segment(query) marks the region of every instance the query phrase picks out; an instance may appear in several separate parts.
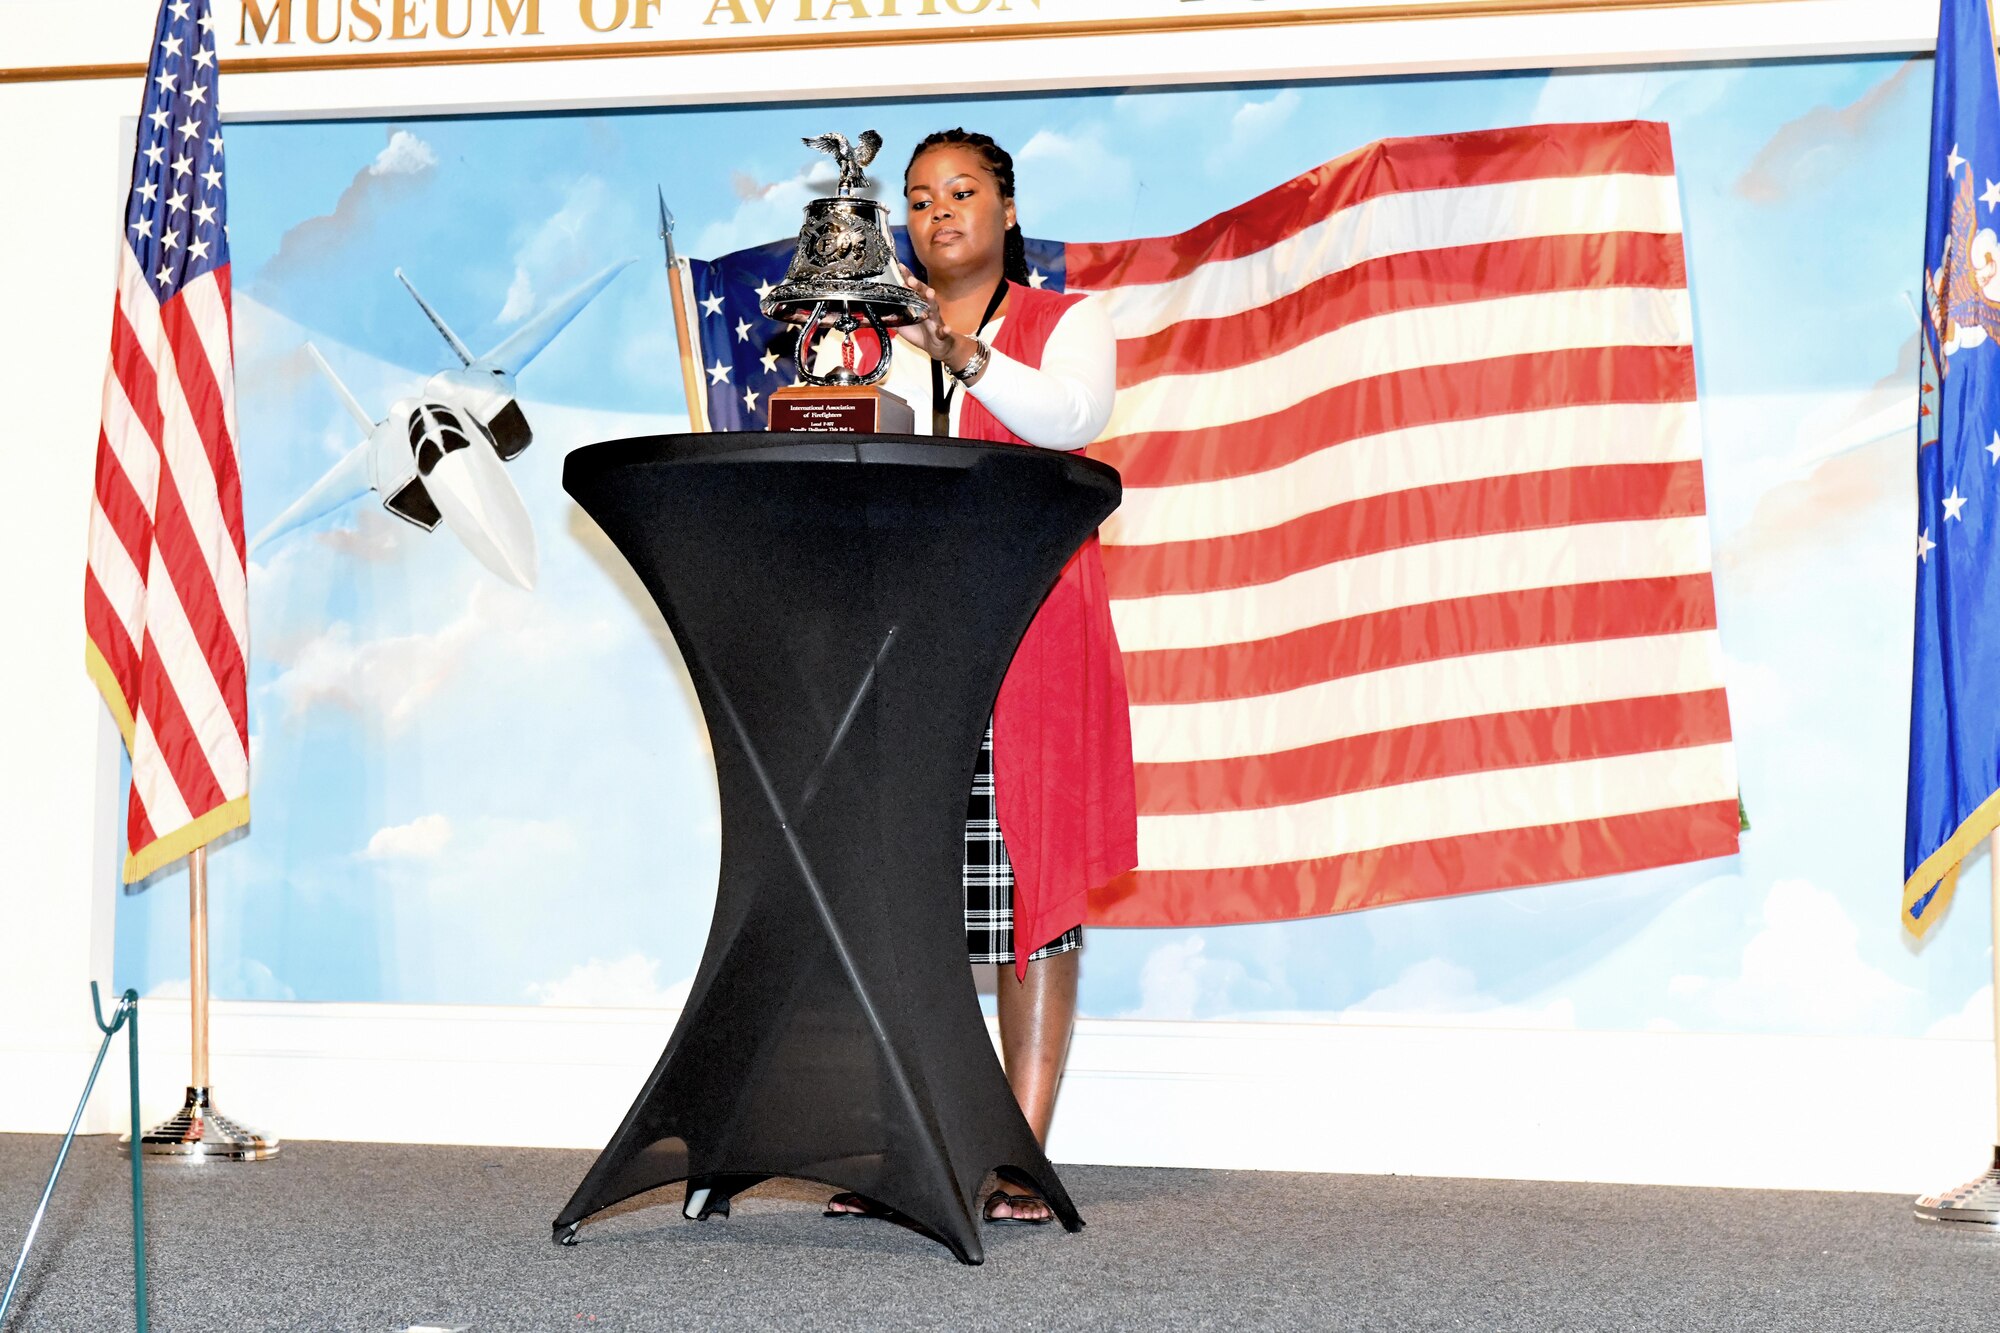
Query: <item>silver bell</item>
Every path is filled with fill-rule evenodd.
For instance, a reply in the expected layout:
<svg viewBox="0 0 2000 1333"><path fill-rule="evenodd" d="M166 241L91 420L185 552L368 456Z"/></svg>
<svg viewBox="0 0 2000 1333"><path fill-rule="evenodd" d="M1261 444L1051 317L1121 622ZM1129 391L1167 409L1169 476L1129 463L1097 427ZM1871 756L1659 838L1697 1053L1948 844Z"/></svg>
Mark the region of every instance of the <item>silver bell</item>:
<svg viewBox="0 0 2000 1333"><path fill-rule="evenodd" d="M931 313L931 304L903 283L885 205L853 194L866 182L862 171L882 145L880 134L868 129L851 146L843 135L829 134L803 140L807 146L834 154L841 170L838 195L809 200L795 252L783 281L759 303L766 317L803 325L794 353L801 381L824 385L875 384L887 375L893 341L888 329L921 321ZM838 330L844 339L842 365L824 376L811 369L812 349L823 327ZM881 351L875 366L864 375L852 369L853 334L865 324L876 332Z"/></svg>

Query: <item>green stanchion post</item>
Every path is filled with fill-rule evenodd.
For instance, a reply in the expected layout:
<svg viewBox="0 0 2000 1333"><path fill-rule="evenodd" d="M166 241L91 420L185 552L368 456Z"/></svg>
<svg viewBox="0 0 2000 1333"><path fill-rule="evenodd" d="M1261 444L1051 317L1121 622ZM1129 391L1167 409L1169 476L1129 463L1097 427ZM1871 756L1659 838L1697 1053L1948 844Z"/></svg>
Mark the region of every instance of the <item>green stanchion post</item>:
<svg viewBox="0 0 2000 1333"><path fill-rule="evenodd" d="M4 1327L34 1243L115 1032L122 1024L131 1023L129 1034L133 1139L135 1289L138 1333L149 1333L143 1241L143 1210L138 1141L139 1128L138 1109L137 992L131 988L124 992L109 1024L104 1021L98 984L91 982L93 1017L103 1037L73 1117L60 1145L56 1161L31 1220L23 1246L0 1301L0 1330Z"/></svg>
<svg viewBox="0 0 2000 1333"><path fill-rule="evenodd" d="M128 1152L132 1183L133 1243L135 1271L135 1307L138 1333L149 1333L147 1270L145 1251L142 1158L140 1147L142 1131L139 1094L139 1026L138 997L136 990L128 988L121 998L128 1026L130 1136Z"/></svg>

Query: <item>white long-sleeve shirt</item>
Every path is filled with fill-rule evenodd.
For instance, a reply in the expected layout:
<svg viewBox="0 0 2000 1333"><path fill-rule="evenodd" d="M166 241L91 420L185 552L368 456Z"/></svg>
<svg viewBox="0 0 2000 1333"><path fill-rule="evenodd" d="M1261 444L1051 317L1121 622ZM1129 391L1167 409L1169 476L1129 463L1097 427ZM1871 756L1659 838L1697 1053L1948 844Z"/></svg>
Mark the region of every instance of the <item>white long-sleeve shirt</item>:
<svg viewBox="0 0 2000 1333"><path fill-rule="evenodd" d="M947 387L954 387L949 418L952 434L958 434L963 402L969 391L1010 431L1037 446L1066 451L1080 449L1101 434L1111 414L1116 382L1116 339L1108 318L1097 299L1086 298L1066 308L1051 330L1039 370L994 351L983 375L969 389L946 376ZM880 386L911 404L917 434L932 434L931 359L908 340L897 337L888 375ZM823 372L839 363L839 334L827 333L815 350L814 365ZM1005 323L1005 316L987 324L980 339L991 347Z"/></svg>

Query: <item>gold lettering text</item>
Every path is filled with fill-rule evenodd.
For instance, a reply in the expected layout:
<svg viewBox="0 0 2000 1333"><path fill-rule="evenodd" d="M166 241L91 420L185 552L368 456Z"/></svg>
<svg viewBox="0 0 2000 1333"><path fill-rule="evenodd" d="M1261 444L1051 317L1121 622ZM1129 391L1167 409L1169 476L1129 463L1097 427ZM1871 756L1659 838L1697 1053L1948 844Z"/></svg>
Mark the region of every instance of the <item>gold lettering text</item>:
<svg viewBox="0 0 2000 1333"><path fill-rule="evenodd" d="M441 36L454 39L466 37L470 32L473 20L473 10L474 0L465 0L465 23L460 29L453 30L449 23L452 0L435 0L436 12L436 25Z"/></svg>
<svg viewBox="0 0 2000 1333"><path fill-rule="evenodd" d="M391 38L395 40L421 39L429 34L428 24L422 24L413 31L410 25L420 23L415 11L417 0L392 0L392 19Z"/></svg>
<svg viewBox="0 0 2000 1333"><path fill-rule="evenodd" d="M650 16L658 11L661 0L635 0L632 28L645 29L651 27Z"/></svg>
<svg viewBox="0 0 2000 1333"><path fill-rule="evenodd" d="M239 34L239 45L247 45L250 41L249 33L254 28L258 44L263 44L270 40L269 34L275 20L278 33L276 44L291 44L292 0L269 0L268 7L259 0L244 0L243 13Z"/></svg>
<svg viewBox="0 0 2000 1333"><path fill-rule="evenodd" d="M828 21L835 17L835 9L845 8L847 17L865 19L872 17L864 7L863 0L827 0L825 13L821 16Z"/></svg>
<svg viewBox="0 0 2000 1333"><path fill-rule="evenodd" d="M318 44L325 44L337 41L341 36L342 11L345 0L307 0L306 31L311 41ZM331 29L322 36L321 27L321 15L323 7L330 12Z"/></svg>
<svg viewBox="0 0 2000 1333"><path fill-rule="evenodd" d="M377 8L379 0L352 0L349 11L352 20L349 25L348 36L350 41L374 41L382 35L383 27ZM363 36L357 29L356 22L367 25L367 32Z"/></svg>
<svg viewBox="0 0 2000 1333"><path fill-rule="evenodd" d="M525 13L526 20L525 35L536 36L542 35L539 23L539 0L488 0L489 21L485 36L492 37L498 35L495 28L496 16L504 21L507 35L515 35L515 25Z"/></svg>
<svg viewBox="0 0 2000 1333"><path fill-rule="evenodd" d="M711 11L704 20L704 24L713 24L719 15L727 11L730 23L748 23L752 21L744 8L744 0L713 0ZM757 12L757 22L768 22L777 0L749 0ZM801 0L802 10L809 9L810 0ZM810 20L810 12L804 12L801 16Z"/></svg>
<svg viewBox="0 0 2000 1333"><path fill-rule="evenodd" d="M629 0L609 0L614 6L613 16L608 23L600 23L596 17L599 6L605 0L580 0L580 14L585 24L595 31L600 33L610 31L622 25L628 16Z"/></svg>

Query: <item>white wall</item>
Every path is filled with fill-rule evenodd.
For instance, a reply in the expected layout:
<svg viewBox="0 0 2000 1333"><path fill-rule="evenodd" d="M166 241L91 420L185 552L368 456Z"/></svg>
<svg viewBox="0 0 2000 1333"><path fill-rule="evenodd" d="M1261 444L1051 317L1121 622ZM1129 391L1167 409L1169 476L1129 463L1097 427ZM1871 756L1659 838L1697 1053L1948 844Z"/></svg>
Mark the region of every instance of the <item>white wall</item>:
<svg viewBox="0 0 2000 1333"><path fill-rule="evenodd" d="M1986 1043L1257 1025L1092 1022L1082 1028L1054 1147L1059 1158L1084 1160L1836 1188L1929 1189L1970 1171L1993 1130L1992 1058ZM0 1130L60 1130L97 1038L86 1013L88 979L109 977L118 741L82 671L81 571L127 122L136 108L136 79L8 83L0 70L0 113L23 157L17 201L0 215L12 300L0 327L0 388L11 414L11 485L0 489L0 567L8 568L0 709L0 831L8 851L0 907ZM229 119L598 106L877 94L883 68L911 93L1915 50L1928 46L1936 9L1904 0L1786 0L1709 8L1343 25L1252 34L1157 35L900 49L891 56L801 52L419 69L254 74L224 79ZM225 1107L287 1135L592 1144L614 1123L672 1021L669 1013L237 1004L217 1006L215 1074ZM0 12L0 57L13 66L140 60L154 0L106 0L81 24L74 0L14 0ZM186 1056L186 1007L148 1002L146 1102L162 1114L177 1100ZM121 1092L116 1062L91 1124L110 1128ZM1899 1128L1905 1101L1922 1096L1928 1134ZM483 1102L489 1119L471 1124L461 1108ZM395 1089L387 1096L343 1096L359 1086ZM357 1106L395 1111L371 1121Z"/></svg>

